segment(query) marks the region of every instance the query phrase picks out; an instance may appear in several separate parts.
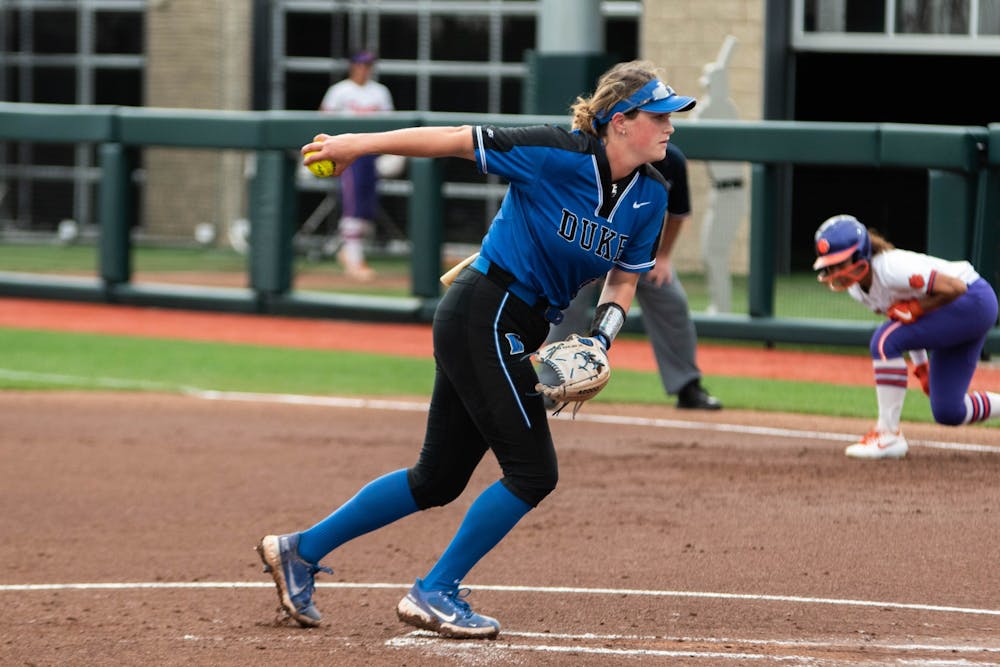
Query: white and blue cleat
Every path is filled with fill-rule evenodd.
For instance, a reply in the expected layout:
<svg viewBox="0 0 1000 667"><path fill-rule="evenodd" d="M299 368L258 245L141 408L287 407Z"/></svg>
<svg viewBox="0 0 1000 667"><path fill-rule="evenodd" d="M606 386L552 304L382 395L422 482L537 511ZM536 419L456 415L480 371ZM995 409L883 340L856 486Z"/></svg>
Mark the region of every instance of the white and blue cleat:
<svg viewBox="0 0 1000 667"><path fill-rule="evenodd" d="M283 535L266 535L255 548L264 564L264 571L270 573L275 583L281 607L287 615L304 627L314 627L320 624L322 617L311 599L315 588L314 575L321 571L332 574L332 570L304 560L298 554L299 535L295 533Z"/></svg>
<svg viewBox="0 0 1000 667"><path fill-rule="evenodd" d="M413 587L397 606L397 614L400 620L410 625L435 632L444 637L459 639L495 639L499 633L500 625L496 619L473 612L466 599L471 589L455 587L449 590L423 590L421 579L417 579Z"/></svg>

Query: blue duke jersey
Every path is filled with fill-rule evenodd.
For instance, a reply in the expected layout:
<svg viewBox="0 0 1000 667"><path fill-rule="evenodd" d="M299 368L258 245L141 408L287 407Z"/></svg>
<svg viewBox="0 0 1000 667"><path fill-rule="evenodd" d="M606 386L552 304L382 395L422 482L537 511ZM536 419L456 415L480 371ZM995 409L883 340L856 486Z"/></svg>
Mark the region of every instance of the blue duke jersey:
<svg viewBox="0 0 1000 667"><path fill-rule="evenodd" d="M508 128L478 126L473 128L477 166L482 173L503 176L511 184L482 243L481 256L509 272L556 308L565 309L580 287L606 274L614 266L629 272L647 272L655 263L655 254L667 204L667 187L660 173L644 164L627 177L613 183L602 141L593 135L551 126Z"/></svg>

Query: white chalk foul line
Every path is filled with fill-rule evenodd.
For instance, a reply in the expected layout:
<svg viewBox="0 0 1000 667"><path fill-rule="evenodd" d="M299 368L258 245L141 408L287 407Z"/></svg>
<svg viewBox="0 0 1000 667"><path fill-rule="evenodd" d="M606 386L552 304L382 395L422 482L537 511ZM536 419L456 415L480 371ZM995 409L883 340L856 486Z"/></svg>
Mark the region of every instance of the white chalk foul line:
<svg viewBox="0 0 1000 667"><path fill-rule="evenodd" d="M801 439L848 442L855 442L858 438L858 434L848 434L744 425L650 418L622 417L607 415L578 415L576 419L590 422L629 425L644 425L653 427L735 433ZM909 444L933 448L948 449L989 453L1000 453L1000 447L956 442L908 439Z"/></svg>
<svg viewBox="0 0 1000 667"><path fill-rule="evenodd" d="M21 371L0 368L0 378L12 380L16 380L73 386L92 387L115 389L151 391L162 391L174 393L186 393L199 390L180 385L151 381L102 377L87 377L62 374Z"/></svg>
<svg viewBox="0 0 1000 667"><path fill-rule="evenodd" d="M430 633L419 631L388 640L386 645L397 649L443 647L449 651L464 650L498 650L642 657L684 657L721 660L760 660L772 662L817 663L861 665L856 661L831 661L806 655L772 655L746 652L753 647L790 649L802 651L859 648L912 653L912 658L898 664L949 666L995 664L963 659L922 659L913 654L920 652L935 652L991 654L1000 653L1000 646L968 645L874 643L868 640L859 643L769 639L706 638L632 635L612 635L524 632L504 630L499 642L454 642ZM470 584L477 590L547 594L605 595L619 597L624 595L735 600L757 602L781 602L886 608L944 613L1000 616L1000 610L936 605L776 595L735 594L711 592L569 587L544 587ZM91 583L14 584L0 585L0 593L89 590L252 589L272 589L272 582L95 582ZM585 646L586 641L603 642L609 641L638 642L665 641L746 647L742 650L718 651L697 647L684 650L673 650L636 647L610 648L606 646ZM317 588L338 589L389 589L404 591L411 587L411 583L335 583L317 583ZM541 644L516 643L503 640L508 637L544 640ZM567 647L552 643L559 640L575 642Z"/></svg>
<svg viewBox="0 0 1000 667"><path fill-rule="evenodd" d="M661 597L733 600L755 602L787 602L799 604L831 605L882 608L973 615L1000 616L1000 609L991 609L912 603L780 595L609 588L564 587L468 584L474 590L544 594ZM10 584L0 585L0 592L72 590L131 590L154 589L217 589L270 588L274 585L269 582L95 582L91 583ZM408 583L316 582L317 588L343 589L388 589L407 590L413 586Z"/></svg>
<svg viewBox="0 0 1000 667"><path fill-rule="evenodd" d="M924 651L939 650L955 652L971 652L1000 653L1000 646L961 645L943 644L905 644L878 642L867 638L853 642L841 641L788 640L778 639L752 639L748 638L640 635L598 634L593 633L571 634L563 633L510 631L504 630L504 636L521 637L532 639L547 639L609 641L627 640L632 641L666 641L708 644L737 644L798 648L836 648L840 647L849 648L862 645L866 647L887 650L912 651ZM436 636L428 631L413 631L412 635L423 634L430 636Z"/></svg>
<svg viewBox="0 0 1000 667"><path fill-rule="evenodd" d="M793 640L789 639L743 639L731 637L679 637L648 635L530 632L504 630L499 640L494 642L456 642L425 631L417 631L387 640L385 645L397 649L431 648L452 652L469 650L565 653L630 657L691 658L730 660L859 665L868 663L846 660L833 661L808 655L768 655L748 652L734 647L758 647L799 651L841 649L882 650L911 655L910 659L896 660L896 664L950 666L996 664L964 659L920 659L919 652L939 652L986 655L1000 653L1000 646L977 644L952 645L879 643L866 638L863 642ZM630 595L719 599L844 605L997 616L1000 610L860 600L847 600L779 595L758 595L704 592L546 586L472 585L477 590L511 591L544 594ZM22 592L109 590L121 591L189 589L273 589L274 583L237 581L225 582L109 582L42 584L0 584L0 592ZM336 582L316 584L318 588L343 589L387 589L407 591L411 583L362 583ZM654 641L691 644L690 648L677 650L645 648L640 644ZM620 648L588 646L586 642L605 643L610 641L637 644ZM726 646L728 651L697 647L693 644ZM541 644L517 643L507 639L542 640ZM203 638L185 634L184 641L196 641ZM553 643L559 641L574 642L566 646Z"/></svg>
<svg viewBox="0 0 1000 667"><path fill-rule="evenodd" d="M501 650L543 653L564 653L630 657L679 657L713 659L781 661L800 663L811 660L804 656L770 656L762 654L689 650L679 651L658 649L624 648L620 649L579 645L565 646L546 644L516 644L499 640L485 644L481 642L456 642L452 640L447 646L449 651L494 651ZM396 648L415 648L437 646L446 646L441 638L418 636L404 636L387 640L385 645Z"/></svg>
<svg viewBox="0 0 1000 667"><path fill-rule="evenodd" d="M26 372L0 368L0 378L47 382L70 385L85 385L121 389L151 390L179 393L206 400L273 403L293 405L355 409L370 409L415 412L427 412L427 402L353 398L349 397L221 391L158 382L109 378L86 378L59 374ZM854 442L858 434L849 434L720 423L596 414L577 414L576 421L607 424L729 433L819 441ZM1000 447L957 442L910 439L909 445L940 449L987 453L1000 453ZM562 416L555 419L571 419Z"/></svg>
<svg viewBox="0 0 1000 667"><path fill-rule="evenodd" d="M848 434L719 423L597 414L578 414L575 419L579 421L595 423L731 433L811 440L853 442L857 440L857 434ZM185 393L208 400L239 401L256 401L328 407L414 411L427 411L428 403L339 397L212 391L208 390L190 390ZM1000 447L967 443L924 440L908 440L909 444L933 448L992 453L1000 453ZM569 420L572 418L563 416L555 418Z"/></svg>
<svg viewBox="0 0 1000 667"><path fill-rule="evenodd" d="M540 653L570 653L574 655L600 655L636 658L700 658L718 664L725 660L775 662L799 665L813 664L822 665L850 665L854 667L862 665L885 665L885 660L863 658L859 660L790 654L774 655L736 651L714 651L695 647L685 650L642 648L611 648L604 646L589 646L583 643L592 638L587 635L578 635L571 646L547 643L539 644L520 644L503 640L509 636L516 636L521 633L503 631L496 642L457 642L428 633L416 632L387 640L385 645L394 648L433 648L451 653L478 651L489 653L504 651L518 651ZM817 642L810 646L788 646L781 642L746 642L739 640L727 640L727 644L745 644L775 648L809 648L826 651L832 649L859 650L863 645L865 651L878 650L896 650L891 645L821 643ZM966 658L924 658L913 655L894 660L893 664L930 667L964 667L997 665L993 662L970 661ZM908 651L923 652L953 652L950 647L925 646L920 648L902 647L898 652ZM961 650L971 653L982 653L984 649L964 646ZM671 641L670 637L656 637L657 641Z"/></svg>
<svg viewBox="0 0 1000 667"><path fill-rule="evenodd" d="M859 660L788 654L776 655L735 651L725 652L693 646L685 650L641 648L610 648L606 646L588 646L585 642L606 642L610 641L633 642L668 642L787 649L839 650L890 651L897 653L911 653L907 657L894 660L894 664L948 666L997 665L993 662L971 661L966 658L921 658L913 654L931 652L986 654L1000 652L1000 648L977 646L918 644L891 644L866 641L853 643L782 640L764 640L725 638L706 638L612 635L534 633L503 630L499 639L493 642L456 642L425 631L416 631L386 641L386 645L395 648L445 648L449 651L482 651L490 653L506 650L513 651L582 654L633 657L697 658L717 660L755 660L773 662L790 662L798 665L811 664L883 665L885 660L861 658ZM549 643L531 644L506 641L510 637L542 640ZM551 643L558 640L574 642L567 646Z"/></svg>

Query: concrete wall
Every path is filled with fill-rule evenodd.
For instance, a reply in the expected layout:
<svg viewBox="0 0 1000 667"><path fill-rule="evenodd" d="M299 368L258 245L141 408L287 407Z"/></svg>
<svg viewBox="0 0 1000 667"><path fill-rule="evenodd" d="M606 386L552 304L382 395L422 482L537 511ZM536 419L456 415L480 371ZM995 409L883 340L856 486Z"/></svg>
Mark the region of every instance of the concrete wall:
<svg viewBox="0 0 1000 667"><path fill-rule="evenodd" d="M731 96L738 110L740 119L758 120L762 117L763 91L764 1L759 0L645 0L640 39L642 57L657 63L666 70L669 84L682 94L700 97L706 93L699 81L704 65L715 60L727 35L733 35L738 41L729 70ZM702 267L700 247L701 226L708 200L709 179L704 163L693 161L688 170L691 182L693 216L682 234L674 253L675 268L684 271L699 271ZM746 187L747 205L733 248L731 260L734 273L746 273L749 259L749 188ZM677 146L684 148L683 129L674 134ZM677 114L676 118L683 120L689 114ZM746 168L746 182L749 186L749 168Z"/></svg>

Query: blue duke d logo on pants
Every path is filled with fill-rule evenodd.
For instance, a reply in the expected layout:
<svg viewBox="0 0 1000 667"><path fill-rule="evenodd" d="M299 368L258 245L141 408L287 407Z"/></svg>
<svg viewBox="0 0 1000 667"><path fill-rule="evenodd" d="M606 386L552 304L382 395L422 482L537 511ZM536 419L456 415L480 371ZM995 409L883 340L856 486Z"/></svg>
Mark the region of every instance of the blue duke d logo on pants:
<svg viewBox="0 0 1000 667"><path fill-rule="evenodd" d="M525 349L524 345L517 334L507 333L505 336L508 342L510 349L510 355L517 355L523 353Z"/></svg>

